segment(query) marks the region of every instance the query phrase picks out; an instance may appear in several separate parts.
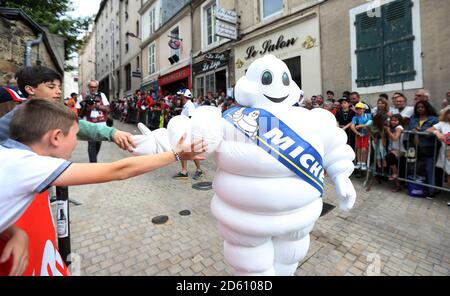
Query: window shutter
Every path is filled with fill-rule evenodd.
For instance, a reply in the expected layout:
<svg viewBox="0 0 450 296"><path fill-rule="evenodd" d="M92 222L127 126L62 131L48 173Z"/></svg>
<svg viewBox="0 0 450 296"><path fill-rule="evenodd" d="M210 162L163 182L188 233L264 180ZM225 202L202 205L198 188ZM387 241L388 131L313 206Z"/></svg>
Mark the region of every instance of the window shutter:
<svg viewBox="0 0 450 296"><path fill-rule="evenodd" d="M372 16L366 12L357 15L355 24L356 28L356 41L357 47L355 52L357 57L357 78L356 82L358 87L365 87L379 85L383 84L383 31L382 20L380 17Z"/></svg>
<svg viewBox="0 0 450 296"><path fill-rule="evenodd" d="M382 6L382 15L384 27L384 83L387 84L414 80L416 72L414 70L414 63L413 48L414 36L412 32L412 8L413 4L411 0L398 0Z"/></svg>

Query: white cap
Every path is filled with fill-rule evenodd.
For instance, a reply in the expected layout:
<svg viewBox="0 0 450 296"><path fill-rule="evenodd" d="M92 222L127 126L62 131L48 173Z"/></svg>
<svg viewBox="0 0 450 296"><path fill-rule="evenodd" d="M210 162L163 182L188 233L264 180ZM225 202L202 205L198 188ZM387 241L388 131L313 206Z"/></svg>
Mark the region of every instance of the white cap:
<svg viewBox="0 0 450 296"><path fill-rule="evenodd" d="M193 96L189 89L182 89L176 93L179 95L181 95L186 97L190 99L194 98L193 97Z"/></svg>

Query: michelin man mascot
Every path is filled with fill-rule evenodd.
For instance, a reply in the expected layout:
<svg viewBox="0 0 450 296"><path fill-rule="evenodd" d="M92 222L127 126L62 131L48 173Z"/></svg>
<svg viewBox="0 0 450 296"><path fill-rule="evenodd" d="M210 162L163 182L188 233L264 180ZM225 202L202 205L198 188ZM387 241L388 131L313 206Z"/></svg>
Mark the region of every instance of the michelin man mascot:
<svg viewBox="0 0 450 296"><path fill-rule="evenodd" d="M336 186L340 209L347 211L353 207L356 197L356 192L349 178L353 170L354 151L346 144L347 137L344 131L337 127L334 116L329 111L322 109L309 110L291 106L298 100L301 91L292 79L286 64L274 56L267 55L254 61L249 67L245 76L239 79L235 87L236 100L241 106L228 110L222 114L218 108L210 106L197 108L191 119L184 116L174 117L169 123L167 130L158 130L151 132L140 127L144 135L136 137L136 142L141 145L135 153L155 153L171 149L186 132L191 139L204 138L208 144L208 153L214 155L217 167L213 184L214 196L211 202L212 213L218 221L218 230L224 241L224 258L234 269L236 275L293 275L300 261L306 256L310 243L310 233L322 210L322 196L325 171Z"/></svg>

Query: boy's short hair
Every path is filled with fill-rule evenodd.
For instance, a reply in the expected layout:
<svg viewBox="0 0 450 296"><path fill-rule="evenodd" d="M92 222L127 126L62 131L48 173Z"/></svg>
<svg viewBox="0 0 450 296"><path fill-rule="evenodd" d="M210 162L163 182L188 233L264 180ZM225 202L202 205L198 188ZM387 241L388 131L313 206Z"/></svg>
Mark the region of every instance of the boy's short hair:
<svg viewBox="0 0 450 296"><path fill-rule="evenodd" d="M16 111L10 124L10 138L24 144L31 144L40 140L48 131L56 129L61 129L64 135L67 135L74 122L78 122L78 117L71 109L61 104L55 103L45 99L40 99L36 98L26 102L23 107Z"/></svg>
<svg viewBox="0 0 450 296"><path fill-rule="evenodd" d="M42 66L28 66L20 69L16 72L15 76L17 80L18 87L19 89L25 97L29 96L24 87L28 85L36 88L39 84L49 82L56 80L62 81L61 75L57 72L49 68Z"/></svg>

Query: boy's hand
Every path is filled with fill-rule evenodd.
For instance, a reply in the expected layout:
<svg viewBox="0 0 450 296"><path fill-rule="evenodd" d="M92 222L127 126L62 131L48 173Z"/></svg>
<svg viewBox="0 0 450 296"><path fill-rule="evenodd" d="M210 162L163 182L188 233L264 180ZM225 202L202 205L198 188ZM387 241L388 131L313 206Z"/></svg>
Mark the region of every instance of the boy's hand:
<svg viewBox="0 0 450 296"><path fill-rule="evenodd" d="M203 155L199 155L207 151L207 144L203 139L197 140L190 144L185 144L186 134L184 134L182 138L179 141L175 149L175 152L178 153L181 158L181 160L204 160L205 156Z"/></svg>
<svg viewBox="0 0 450 296"><path fill-rule="evenodd" d="M4 249L3 253L0 258L0 263L4 263L9 259L12 254L13 257L13 262L11 270L9 276L17 276L22 275L26 268L28 264L28 236L24 231L17 227L14 226L10 228L11 237L7 243Z"/></svg>
<svg viewBox="0 0 450 296"><path fill-rule="evenodd" d="M118 130L114 133L113 139L114 143L120 148L124 150L128 150L129 152L133 152L133 148L137 148L130 133Z"/></svg>

